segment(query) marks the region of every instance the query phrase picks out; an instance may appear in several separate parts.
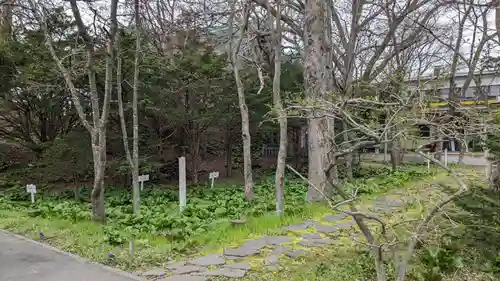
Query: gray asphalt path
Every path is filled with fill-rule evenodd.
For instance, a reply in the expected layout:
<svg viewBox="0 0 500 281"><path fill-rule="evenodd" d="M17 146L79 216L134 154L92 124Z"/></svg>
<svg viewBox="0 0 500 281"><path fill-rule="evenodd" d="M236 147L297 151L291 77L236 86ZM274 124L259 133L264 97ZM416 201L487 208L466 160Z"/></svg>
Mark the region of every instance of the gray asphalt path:
<svg viewBox="0 0 500 281"><path fill-rule="evenodd" d="M129 276L125 273L121 274L105 268L99 265L86 262L77 258L68 255L4 232L0 230L0 281L131 281L140 279Z"/></svg>

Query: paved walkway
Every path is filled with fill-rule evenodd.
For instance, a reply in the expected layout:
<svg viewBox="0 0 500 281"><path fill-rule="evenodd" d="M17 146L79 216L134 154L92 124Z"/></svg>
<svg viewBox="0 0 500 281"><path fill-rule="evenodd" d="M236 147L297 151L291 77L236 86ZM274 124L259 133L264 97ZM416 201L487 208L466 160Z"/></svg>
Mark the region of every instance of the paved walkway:
<svg viewBox="0 0 500 281"><path fill-rule="evenodd" d="M0 230L0 281L104 281L126 281L141 280L138 278L130 277L126 274L116 273L101 266L84 261L43 246L4 232Z"/></svg>

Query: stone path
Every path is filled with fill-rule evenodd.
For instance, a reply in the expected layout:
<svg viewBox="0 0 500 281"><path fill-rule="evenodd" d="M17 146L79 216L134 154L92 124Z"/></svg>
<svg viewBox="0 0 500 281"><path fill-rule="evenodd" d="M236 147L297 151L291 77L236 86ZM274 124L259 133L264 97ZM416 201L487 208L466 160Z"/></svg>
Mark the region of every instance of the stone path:
<svg viewBox="0 0 500 281"><path fill-rule="evenodd" d="M360 232L356 231L357 227L353 219L345 214L331 214L319 220L307 220L301 223L284 227L285 236L265 236L250 240L235 248L225 248L222 253L208 255L185 261L168 262L164 267L150 270L146 272L138 273L140 276L159 281L206 281L215 276L233 278L244 277L250 270L279 271L281 267L281 263L291 259L299 259L313 253L315 248L330 247L339 242L338 236L343 235L351 238L359 236ZM405 205L414 199L403 195L404 190L393 194L381 196L373 201L370 211L380 214L389 214L404 211ZM258 266L251 263L255 259L259 260Z"/></svg>

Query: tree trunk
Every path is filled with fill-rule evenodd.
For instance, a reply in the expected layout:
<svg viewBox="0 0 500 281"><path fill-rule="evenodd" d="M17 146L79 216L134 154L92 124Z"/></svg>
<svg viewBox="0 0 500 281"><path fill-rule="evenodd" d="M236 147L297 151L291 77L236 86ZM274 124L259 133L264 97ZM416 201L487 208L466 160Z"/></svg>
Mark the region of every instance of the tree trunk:
<svg viewBox="0 0 500 281"><path fill-rule="evenodd" d="M233 39L234 37L233 28L234 17L236 12L234 0L231 0L229 4L231 11L228 21L229 29L230 46L229 51L229 57L233 68L233 72L237 88L238 100L242 123L241 128L243 144L243 150L244 172L243 171L245 186L245 198L249 201L253 199L254 195L253 190L252 167L251 142L250 127L248 107L247 108L245 97L244 86L239 73L241 62L239 55L241 44L247 28L251 5L246 5L244 11L243 20L239 32L239 37L235 45L233 45Z"/></svg>
<svg viewBox="0 0 500 281"><path fill-rule="evenodd" d="M193 184L198 184L199 182L199 177L200 155L200 136L197 129L198 125L193 125L195 126L195 130L193 130L192 138L191 151L191 163L193 178Z"/></svg>
<svg viewBox="0 0 500 281"><path fill-rule="evenodd" d="M489 179L489 187L496 192L499 192L500 190L500 165L497 163L491 166L490 174Z"/></svg>
<svg viewBox="0 0 500 281"><path fill-rule="evenodd" d="M240 90L240 86L238 86L238 92L240 107L242 122L242 129L243 149L244 171L245 195L246 200L252 200L254 196L253 189L252 166L251 143L250 131L249 127L249 117L248 110L243 92L243 88ZM241 88L243 86L241 83Z"/></svg>
<svg viewBox="0 0 500 281"><path fill-rule="evenodd" d="M402 162L402 155L400 139L397 137L395 137L391 142L391 153L390 151L391 166L393 171L397 170L398 166L400 166Z"/></svg>
<svg viewBox="0 0 500 281"><path fill-rule="evenodd" d="M328 50L331 46L325 46L326 38L324 30L325 24L325 2L317 0L306 1L305 13L304 40L306 44L303 55L304 65L304 74L306 98L310 104L315 104L325 99L325 96L333 90L328 86L331 81L327 81L329 76L327 67L328 61ZM336 159L328 159L328 153L330 153L328 136L334 132L327 132L328 128L333 129L332 122L323 116L319 116L313 111L321 111L318 109L313 109L308 117L308 160L309 164L308 171L308 179L313 184L309 186L307 196L309 201L316 201L324 199L323 195L330 196L327 186L327 178L325 174L325 170L328 164Z"/></svg>
<svg viewBox="0 0 500 281"><path fill-rule="evenodd" d="M326 150L326 142L324 134L325 128L324 122L326 122L325 118L310 118L308 121L308 160L309 164L308 169L308 177L311 184L308 189L307 197L310 202L325 200L323 194L329 197L330 193L327 187L327 177L324 171L326 167L328 159L327 156L328 150Z"/></svg>
<svg viewBox="0 0 500 281"><path fill-rule="evenodd" d="M9 41L12 35L12 10L16 1L14 0L7 0L2 2L4 3L0 5L0 46L4 43Z"/></svg>
<svg viewBox="0 0 500 281"><path fill-rule="evenodd" d="M104 190L104 182L106 162L106 139L105 132L101 131L92 135L92 145L94 165L94 180L93 189L91 193L91 197L92 211L93 220L97 222L105 222Z"/></svg>
<svg viewBox="0 0 500 281"><path fill-rule="evenodd" d="M139 67L141 54L141 38L140 5L139 0L134 0L135 33L136 39L136 47L134 57L134 74L133 95L132 100L133 122L133 143L131 165L132 171L133 203L133 209L136 216L139 212L140 208L140 189L138 180L139 174L139 154L138 150L139 140L139 130L138 107L139 77L140 71Z"/></svg>
<svg viewBox="0 0 500 281"><path fill-rule="evenodd" d="M276 25L273 41L274 49L274 64L273 87L273 97L274 109L278 115L280 131L279 142L279 149L277 159L277 163L275 175L276 211L278 216L282 216L284 213L284 182L288 143L288 127L286 111L283 108L281 97L281 86L280 82L281 78L281 58L282 54L281 43L281 0L275 0L277 13L275 21ZM269 17L270 30L273 30L274 26L272 18ZM268 13L271 14L269 5L269 1L267 1L268 9Z"/></svg>
<svg viewBox="0 0 500 281"><path fill-rule="evenodd" d="M346 174L348 180L353 180L353 154L351 153L347 153L344 157L345 164ZM350 145L348 131L348 127L346 122L343 122L343 136L344 142L346 145L345 149L349 149Z"/></svg>

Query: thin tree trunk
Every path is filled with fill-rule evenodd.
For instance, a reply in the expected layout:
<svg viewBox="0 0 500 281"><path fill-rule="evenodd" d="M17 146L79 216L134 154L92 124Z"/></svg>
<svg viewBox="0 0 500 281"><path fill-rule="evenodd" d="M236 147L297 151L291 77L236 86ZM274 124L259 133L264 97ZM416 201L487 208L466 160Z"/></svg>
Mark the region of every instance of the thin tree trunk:
<svg viewBox="0 0 500 281"><path fill-rule="evenodd" d="M141 32L140 9L140 5L139 0L134 0L135 23L136 47L134 57L134 78L132 103L133 119L133 131L132 174L133 195L134 211L137 215L139 213L140 205L140 189L138 180L139 174L139 153L138 149L139 141L139 126L138 111L139 79L140 69L139 69L141 50Z"/></svg>
<svg viewBox="0 0 500 281"><path fill-rule="evenodd" d="M94 221L101 222L105 221L104 189L104 180L106 161L106 138L105 131L99 130L99 132L94 133L92 137L93 146L94 166L94 180L93 189L91 193L92 216Z"/></svg>
<svg viewBox="0 0 500 281"><path fill-rule="evenodd" d="M191 153L191 163L193 178L193 184L197 184L199 183L199 179L200 149L200 136L197 123L196 125L195 123L195 128L192 132L192 136Z"/></svg>
<svg viewBox="0 0 500 281"><path fill-rule="evenodd" d="M239 56L239 52L244 35L247 28L250 9L250 5L245 5L244 16L243 14L244 19L239 31L239 37L234 47L233 44L233 23L235 11L234 4L235 0L230 0L229 6L231 7L231 11L228 23L229 23L230 48L229 49L230 57L233 69L233 72L237 87L238 100L239 104L242 124L243 156L244 166L245 198L249 201L254 198L253 188L252 167L251 140L248 108L246 104L243 81L242 83L239 71L241 66L241 61Z"/></svg>
<svg viewBox="0 0 500 281"><path fill-rule="evenodd" d="M140 19L139 10L140 8L138 0L134 0L134 4L136 27L136 46L134 62L134 76L133 89L132 104L133 134L132 153L131 155L128 140L128 136L123 105L122 88L121 84L123 79L122 74L122 62L118 47L117 54L117 96L119 111L120 122L125 153L131 170L132 184L133 206L134 214L138 214L140 209L140 188L138 179L139 175L138 137L138 98L139 76L139 65L141 45L140 36ZM119 40L117 40L117 47L120 44Z"/></svg>
<svg viewBox="0 0 500 281"><path fill-rule="evenodd" d="M272 17L269 17L269 27L271 31L275 31L272 40L274 48L274 64L273 87L273 98L274 108L278 116L280 130L279 149L277 159L277 163L275 175L276 207L277 216L282 216L284 213L284 180L286 164L288 141L287 118L286 112L283 108L281 97L281 87L280 83L281 75L281 58L282 54L281 49L281 0L276 0L276 27L275 29ZM269 16L271 12L269 1L267 0L267 5Z"/></svg>
<svg viewBox="0 0 500 281"><path fill-rule="evenodd" d="M353 162L353 154L351 153L347 153L344 157L345 164L346 174L348 180L353 180L353 170L352 166ZM343 122L343 132L342 132L346 149L349 149L350 145L348 131L348 127L346 122Z"/></svg>

